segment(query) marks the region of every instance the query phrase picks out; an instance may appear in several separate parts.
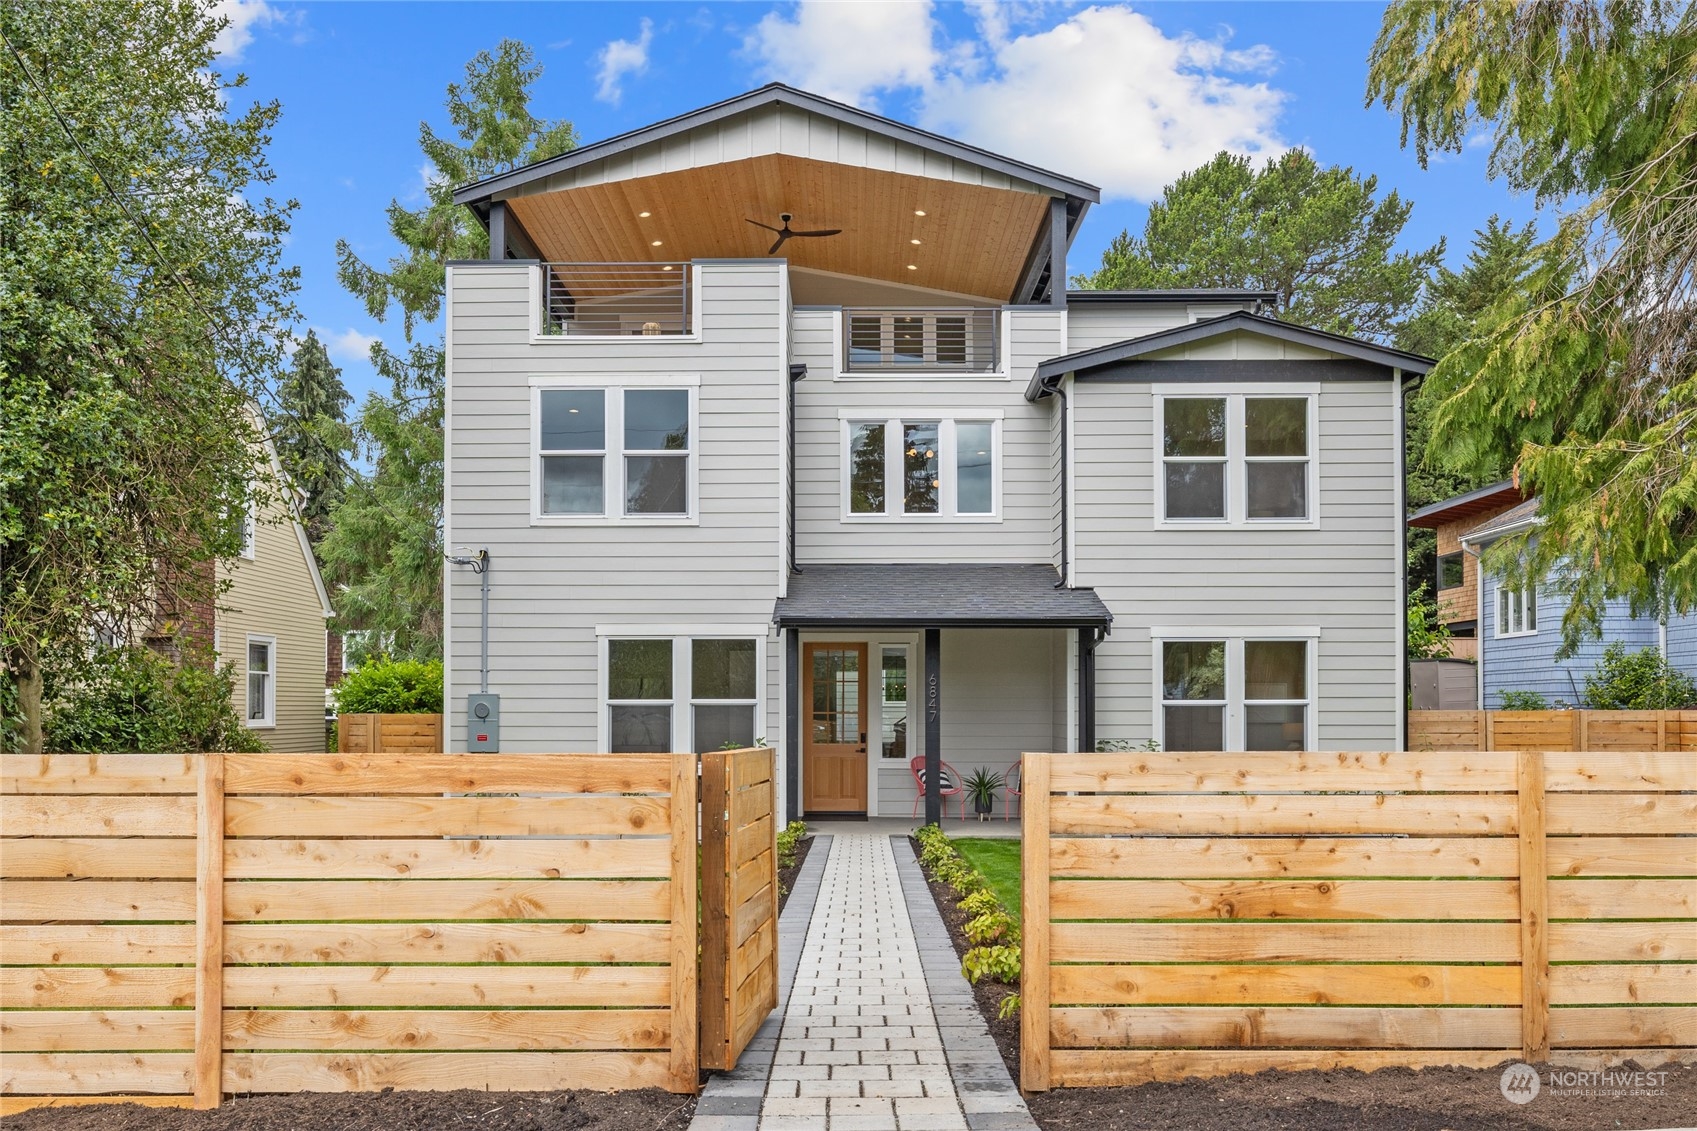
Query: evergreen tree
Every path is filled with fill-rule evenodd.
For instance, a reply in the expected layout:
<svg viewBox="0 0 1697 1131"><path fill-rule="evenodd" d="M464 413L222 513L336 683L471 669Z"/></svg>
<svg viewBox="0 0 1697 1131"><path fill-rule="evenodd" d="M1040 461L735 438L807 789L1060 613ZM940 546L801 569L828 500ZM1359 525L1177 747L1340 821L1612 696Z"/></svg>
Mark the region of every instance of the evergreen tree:
<svg viewBox="0 0 1697 1131"><path fill-rule="evenodd" d="M354 440L344 412L352 401L341 380L341 371L334 366L315 332L310 330L294 354L292 367L280 384L273 430L280 461L292 485L304 495L301 512L311 542L317 546L328 529L328 516L341 497L350 474L349 456Z"/></svg>
<svg viewBox="0 0 1697 1131"><path fill-rule="evenodd" d="M1107 249L1100 268L1073 281L1090 289L1193 287L1239 287L1278 291L1278 317L1332 332L1387 341L1416 302L1431 270L1442 260L1444 243L1416 252L1393 251L1413 207L1393 191L1379 199L1376 176L1360 177L1349 167L1320 167L1308 153L1294 149L1255 170L1249 158L1222 152L1204 166L1181 175L1151 207L1141 238L1122 232Z"/></svg>
<svg viewBox="0 0 1697 1131"><path fill-rule="evenodd" d="M439 333L425 331L440 316L449 259L483 259L488 253L487 233L468 210L452 202L453 188L573 149L577 139L570 122L534 118L529 109L531 88L541 73L525 43L504 39L493 54L482 51L466 65L466 83L448 85L446 106L456 137L439 136L426 122L420 125L420 148L434 169L423 208L409 210L392 200L388 210L389 230L403 251L381 267L365 263L344 240L337 243L340 282L380 321L399 310L407 349L403 356L379 343L372 348L373 364L392 386L388 395L374 394L363 405L355 425L357 444L374 468L370 477L355 475L330 516L331 528L319 547L329 578L341 589L337 599L338 625L398 657L428 659L441 656L444 351Z"/></svg>

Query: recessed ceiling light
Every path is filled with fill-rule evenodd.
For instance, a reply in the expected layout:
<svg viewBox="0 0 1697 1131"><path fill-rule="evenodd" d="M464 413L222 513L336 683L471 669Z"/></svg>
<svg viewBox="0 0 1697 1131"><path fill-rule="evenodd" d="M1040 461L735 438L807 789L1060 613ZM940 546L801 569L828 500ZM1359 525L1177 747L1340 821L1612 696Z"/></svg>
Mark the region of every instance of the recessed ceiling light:
<svg viewBox="0 0 1697 1131"><path fill-rule="evenodd" d="M640 218L649 218L652 214L651 212L646 210L638 213Z"/></svg>
<svg viewBox="0 0 1697 1131"><path fill-rule="evenodd" d="M665 271L674 271L674 265L663 265L662 270Z"/></svg>
<svg viewBox="0 0 1697 1131"><path fill-rule="evenodd" d="M914 239L910 239L910 243L913 245L921 245L921 240L917 238L912 238Z"/></svg>
<svg viewBox="0 0 1697 1131"><path fill-rule="evenodd" d="M915 210L914 215L920 217L926 216L926 212L923 210Z"/></svg>
<svg viewBox="0 0 1697 1131"><path fill-rule="evenodd" d="M659 240L651 240L651 246L657 247L662 246L663 241Z"/></svg>
<svg viewBox="0 0 1697 1131"><path fill-rule="evenodd" d="M577 414L581 411L577 408L569 408L568 410L569 414Z"/></svg>
<svg viewBox="0 0 1697 1131"><path fill-rule="evenodd" d="M908 270L913 271L917 270L917 266L913 264L906 265Z"/></svg>

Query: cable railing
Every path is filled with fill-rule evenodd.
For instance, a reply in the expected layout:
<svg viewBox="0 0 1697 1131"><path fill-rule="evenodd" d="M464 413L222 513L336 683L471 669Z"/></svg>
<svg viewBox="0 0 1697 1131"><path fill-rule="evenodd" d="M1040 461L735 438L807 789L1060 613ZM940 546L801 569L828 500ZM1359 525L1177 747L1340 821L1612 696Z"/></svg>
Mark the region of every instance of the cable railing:
<svg viewBox="0 0 1697 1131"><path fill-rule="evenodd" d="M995 372L999 367L1000 313L998 308L844 308L844 373L885 373L921 370L936 372L979 373Z"/></svg>
<svg viewBox="0 0 1697 1131"><path fill-rule="evenodd" d="M549 336L584 337L688 335L691 331L690 264L684 263L625 262L621 263L542 263L542 277L541 334Z"/></svg>

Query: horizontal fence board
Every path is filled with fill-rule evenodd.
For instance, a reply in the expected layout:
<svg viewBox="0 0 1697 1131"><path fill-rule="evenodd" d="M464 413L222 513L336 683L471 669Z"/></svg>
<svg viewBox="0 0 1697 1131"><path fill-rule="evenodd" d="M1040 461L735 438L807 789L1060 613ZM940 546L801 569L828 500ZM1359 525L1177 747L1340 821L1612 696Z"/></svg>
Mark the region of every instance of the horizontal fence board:
<svg viewBox="0 0 1697 1131"><path fill-rule="evenodd" d="M20 879L83 879L108 878L194 879L195 869L195 841L187 838L76 838L22 837L0 839L0 877Z"/></svg>
<svg viewBox="0 0 1697 1131"><path fill-rule="evenodd" d="M769 883L734 911L731 941L733 946L742 945L763 923L775 920L775 892Z"/></svg>
<svg viewBox="0 0 1697 1131"><path fill-rule="evenodd" d="M235 1050L367 1050L415 1051L450 1050L504 1051L515 1050L660 1049L668 1046L671 1034L671 1012L665 1009L550 1010L434 1010L406 1009L367 1011L231 1009L223 1013L224 1048Z"/></svg>
<svg viewBox="0 0 1697 1131"><path fill-rule="evenodd" d="M670 881L662 880L419 880L271 881L238 881L225 883L225 916L231 922L267 920L311 920L315 921L402 920L636 919L663 920L669 915Z"/></svg>
<svg viewBox="0 0 1697 1131"><path fill-rule="evenodd" d="M9 1055L17 1052L56 1051L192 1050L194 1039L194 1016L191 1008L171 1010L130 1009L110 1010L0 1010L0 1043Z"/></svg>
<svg viewBox="0 0 1697 1131"><path fill-rule="evenodd" d="M1549 884L1549 914L1552 919L1584 919L1607 920L1664 918L1697 918L1697 879L1554 879ZM1685 926L1697 935L1697 921Z"/></svg>
<svg viewBox="0 0 1697 1131"><path fill-rule="evenodd" d="M669 1003L670 971L666 966L464 966L442 967L414 966L246 966L225 968L225 1005L232 1008L298 1007L462 1007L663 1006Z"/></svg>
<svg viewBox="0 0 1697 1131"><path fill-rule="evenodd" d="M1215 753L1141 752L1131 753L1060 755L1052 761L1051 792L1238 792L1332 790L1460 791L1465 792L1512 791L1515 787L1515 763L1512 755L1499 752L1409 753L1318 753L1254 752L1223 755Z"/></svg>
<svg viewBox="0 0 1697 1131"><path fill-rule="evenodd" d="M195 754L4 754L0 756L0 794L186 794L195 794Z"/></svg>
<svg viewBox="0 0 1697 1131"><path fill-rule="evenodd" d="M40 1108L71 1108L96 1104L122 1103L142 1107L165 1108L193 1108L194 1096L185 1094L181 1095L67 1096L55 1095L20 1096L0 1095L0 1117L9 1116Z"/></svg>
<svg viewBox="0 0 1697 1131"><path fill-rule="evenodd" d="M114 836L127 837L193 837L195 830L196 800L191 796L42 796L9 794L0 797L0 827L9 836L88 837Z"/></svg>
<svg viewBox="0 0 1697 1131"><path fill-rule="evenodd" d="M188 967L31 967L0 966L0 998L8 1007L64 1009L191 1006L194 1000L194 968Z"/></svg>
<svg viewBox="0 0 1697 1131"><path fill-rule="evenodd" d="M1144 838L1056 837L1051 842L1051 875L1055 877L1252 878L1363 876L1408 877L1452 876L1511 877L1519 872L1516 842L1502 837L1377 839L1370 838L1279 837Z"/></svg>
<svg viewBox="0 0 1697 1131"><path fill-rule="evenodd" d="M1511 1048L1519 1044L1521 1020L1519 1008L1461 1008L1272 1007L1159 1006L1153 1007L1070 1007L1051 1010L1051 1039L1055 1048L1144 1047L1214 1047L1237 1048L1278 1047L1342 1048Z"/></svg>
<svg viewBox="0 0 1697 1131"><path fill-rule="evenodd" d="M1571 1047L1697 1046L1697 1006L1644 1007L1560 1008L1551 1010L1550 1030L1552 1045Z"/></svg>
<svg viewBox="0 0 1697 1131"><path fill-rule="evenodd" d="M232 923L225 927L225 962L232 965L275 963L347 963L378 966L399 963L552 963L665 962L669 959L670 923L562 923L453 923L272 924Z"/></svg>
<svg viewBox="0 0 1697 1131"><path fill-rule="evenodd" d="M736 861L745 861L755 858L763 851L769 850L774 844L774 825L771 816L765 816L747 826L735 830L731 837L732 847L732 859Z"/></svg>
<svg viewBox="0 0 1697 1131"><path fill-rule="evenodd" d="M773 779L773 768L774 756L770 752L756 756L749 756L740 752L732 752L728 760L732 767L732 787L739 790Z"/></svg>
<svg viewBox="0 0 1697 1131"><path fill-rule="evenodd" d="M1641 835L1669 835L1688 834L1697 828L1697 796L1684 794L1642 793L1552 793L1547 797L1548 832L1552 837L1594 834L1609 835L1629 831Z"/></svg>
<svg viewBox="0 0 1697 1131"><path fill-rule="evenodd" d="M1147 835L1302 835L1399 833L1425 835L1509 834L1515 832L1516 814L1512 794L1231 795L1225 794L1132 796L1051 796L1051 830L1060 835L1135 833Z"/></svg>
<svg viewBox="0 0 1697 1131"><path fill-rule="evenodd" d="M1647 922L1615 921L1611 922L1571 922L1550 924L1549 956L1552 962L1619 962L1682 961L1697 962L1697 927L1688 922Z"/></svg>
<svg viewBox="0 0 1697 1131"><path fill-rule="evenodd" d="M441 1090L538 1091L569 1089L606 1090L668 1086L668 1055L662 1052L497 1052L339 1053L232 1052L224 1054L224 1088L236 1092L352 1092L384 1090Z"/></svg>
<svg viewBox="0 0 1697 1131"><path fill-rule="evenodd" d="M1440 963L1456 961L1461 956L1472 962L1518 962L1518 923L1370 923L1250 924L1238 923L1136 924L1055 923L1049 928L1052 962L1148 962L1152 960L1191 962L1363 962Z"/></svg>
<svg viewBox="0 0 1697 1131"><path fill-rule="evenodd" d="M735 992L734 1042L739 1047L745 1047L777 1002L775 962L762 961Z"/></svg>
<svg viewBox="0 0 1697 1131"><path fill-rule="evenodd" d="M57 925L0 925L0 954L7 963L43 966L72 965L178 964L194 962L193 924L78 925L73 929Z"/></svg>
<svg viewBox="0 0 1697 1131"><path fill-rule="evenodd" d="M668 877L670 858L668 841L662 838L521 840L467 839L443 840L391 839L230 840L226 844L226 879L363 879L404 878L419 879Z"/></svg>
<svg viewBox="0 0 1697 1131"><path fill-rule="evenodd" d="M1674 1004L1697 1004L1697 964L1670 962L1644 964L1555 965L1550 968L1551 1001L1553 1005Z"/></svg>
<svg viewBox="0 0 1697 1131"><path fill-rule="evenodd" d="M1514 1058L1514 1049L1467 1050L1072 1050L1055 1049L1052 1055L1052 1080L1056 1086L1132 1086L1151 1082L1254 1073L1270 1069L1289 1071L1351 1069L1368 1072L1387 1067L1415 1068L1445 1065L1485 1069Z"/></svg>
<svg viewBox="0 0 1697 1131"><path fill-rule="evenodd" d="M320 794L563 793L667 793L670 778L664 760L648 755L597 754L576 757L553 755L423 754L343 754L231 754L226 757L226 791L230 794Z"/></svg>
<svg viewBox="0 0 1697 1131"><path fill-rule="evenodd" d="M83 1095L137 1093L157 1093L183 1094L192 1088L193 1052L88 1052L84 1053L22 1052L15 1054L8 1053L0 1067L0 1087L13 1094Z"/></svg>
<svg viewBox="0 0 1697 1131"><path fill-rule="evenodd" d="M1697 790L1697 761L1683 754L1654 752L1653 729L1650 750L1641 745L1629 748L1632 752L1613 751L1602 753L1556 751L1545 754L1546 789L1551 792L1594 791L1615 791L1638 792Z"/></svg>
<svg viewBox="0 0 1697 1131"><path fill-rule="evenodd" d="M731 822L736 827L741 828L773 813L773 783L766 781L754 785L746 789L732 793L732 805Z"/></svg>
<svg viewBox="0 0 1697 1131"><path fill-rule="evenodd" d="M195 918L195 885L193 881L104 880L0 880L0 918L13 922L38 922L181 921Z"/></svg>
<svg viewBox="0 0 1697 1131"><path fill-rule="evenodd" d="M1519 883L1506 880L1338 880L1298 881L1270 880L1052 880L1049 909L1052 919L1244 919L1497 920L1519 918Z"/></svg>
<svg viewBox="0 0 1697 1131"><path fill-rule="evenodd" d="M1578 837L1550 837L1547 842L1547 861L1551 876L1645 875L1697 877L1697 837L1588 836Z"/></svg>
<svg viewBox="0 0 1697 1131"><path fill-rule="evenodd" d="M753 935L737 946L731 967L732 975L730 982L733 987L739 987L735 992L741 992L740 988L766 965L766 960L772 956L776 938L776 919L769 919L760 925Z"/></svg>
<svg viewBox="0 0 1697 1131"><path fill-rule="evenodd" d="M1519 966L1370 965L1220 966L1222 965L1129 965L1053 966L1050 997L1055 1004L1146 1005L1513 1005L1519 1003L1520 975Z"/></svg>
<svg viewBox="0 0 1697 1131"><path fill-rule="evenodd" d="M599 796L553 797L276 797L231 797L226 800L226 832L229 837L346 837L352 834L375 837L416 836L547 836L578 837L592 835L665 834L669 829L669 802L666 798Z"/></svg>
<svg viewBox="0 0 1697 1131"><path fill-rule="evenodd" d="M731 882L730 901L733 907L740 906L767 886L773 874L769 850L736 866Z"/></svg>

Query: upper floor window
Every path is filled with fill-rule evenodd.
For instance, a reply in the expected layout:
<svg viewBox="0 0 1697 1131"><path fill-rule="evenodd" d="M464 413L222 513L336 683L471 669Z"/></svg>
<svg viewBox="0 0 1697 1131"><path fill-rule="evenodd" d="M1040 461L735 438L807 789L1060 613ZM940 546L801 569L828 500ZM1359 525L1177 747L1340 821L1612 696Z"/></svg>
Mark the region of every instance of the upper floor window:
<svg viewBox="0 0 1697 1131"><path fill-rule="evenodd" d="M1238 394L1199 396L1186 394L1157 396L1161 436L1159 451L1160 521L1170 523L1312 522L1316 512L1312 450L1314 400L1313 396L1262 396Z"/></svg>
<svg viewBox="0 0 1697 1131"><path fill-rule="evenodd" d="M844 512L847 517L928 517L992 519L998 514L999 420L903 417L844 421L843 468Z"/></svg>
<svg viewBox="0 0 1697 1131"><path fill-rule="evenodd" d="M1437 556L1437 588L1441 590L1462 586L1465 582L1464 554L1459 551Z"/></svg>
<svg viewBox="0 0 1697 1131"><path fill-rule="evenodd" d="M535 464L534 517L539 520L686 520L692 518L696 478L694 442L695 397L692 388L538 387L534 407Z"/></svg>
<svg viewBox="0 0 1697 1131"><path fill-rule="evenodd" d="M1497 618L1497 635L1501 637L1534 634L1537 630L1536 590L1532 585L1518 590L1501 584L1498 589Z"/></svg>

